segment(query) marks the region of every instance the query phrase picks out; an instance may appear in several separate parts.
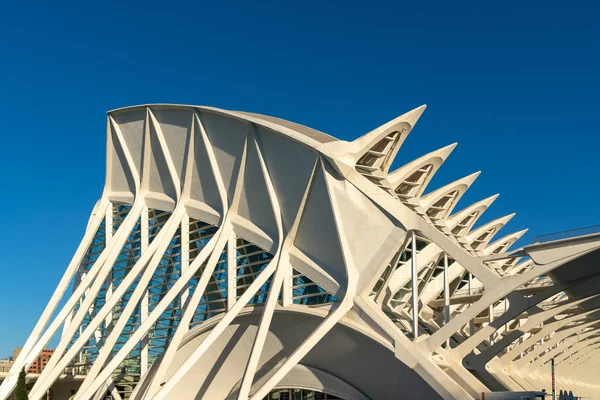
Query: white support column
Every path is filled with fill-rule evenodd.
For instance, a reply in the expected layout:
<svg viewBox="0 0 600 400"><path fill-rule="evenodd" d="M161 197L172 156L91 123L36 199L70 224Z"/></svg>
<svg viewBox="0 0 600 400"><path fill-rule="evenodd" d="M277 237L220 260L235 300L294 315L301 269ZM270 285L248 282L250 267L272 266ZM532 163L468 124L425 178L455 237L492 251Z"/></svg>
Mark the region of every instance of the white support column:
<svg viewBox="0 0 600 400"><path fill-rule="evenodd" d="M151 315L134 331L138 336L135 343L132 335L118 352L123 358L113 357L111 353L130 317L136 310L146 292L149 283L168 247L170 240L164 240L174 236L180 225L181 218L185 212L184 208L178 206L146 251L135 264L115 291L111 301L105 304L99 311L86 330L95 329L105 316L115 306L117 302L133 284L137 280L135 288L115 325L111 334L107 339L95 362L81 386L76 398L88 400L99 387L99 386L87 397L82 397L81 392L94 381L100 369L104 367L106 375L96 382L99 385L106 381L119 363L123 361L132 348L136 346L156 321ZM79 349L83 346L82 338L86 337L88 333L84 333L72 346L43 385L48 384L57 378L57 375L71 357L70 353ZM168 303L172 302L183 288L183 284L170 293ZM112 357L111 363L118 363L108 370L105 361L110 357ZM155 316L158 305L153 312ZM130 346L126 352L122 350ZM45 389L41 385L39 390ZM164 312L163 308L158 312ZM147 327L142 329L142 325Z"/></svg>
<svg viewBox="0 0 600 400"><path fill-rule="evenodd" d="M448 265L448 255L444 251L444 267L443 271L444 293L444 325L450 321L450 312L449 289ZM446 348L450 348L449 338L446 341Z"/></svg>
<svg viewBox="0 0 600 400"><path fill-rule="evenodd" d="M235 233L231 232L227 242L227 285L228 289L227 300L227 309L230 310L236 302L237 293L236 284L236 275L237 271L236 266L236 258L237 254L236 243L236 237Z"/></svg>
<svg viewBox="0 0 600 400"><path fill-rule="evenodd" d="M200 302L205 291L211 276L222 253L225 249L227 245L227 239L231 232L230 227L224 223L225 227L220 227L216 234L195 258L190 267L192 270L199 262L199 257L203 257L204 249L210 246L210 256L206 262L202 271L196 287L187 304L182 312L181 322L176 329L168 347L165 351L151 381L148 389L144 395L150 398L160 389L162 380L166 373L184 336L188 331L199 302ZM200 259L204 264L204 258ZM137 400L140 397L133 397ZM202 266L198 264L198 269Z"/></svg>
<svg viewBox="0 0 600 400"><path fill-rule="evenodd" d="M280 258L280 264L279 268L285 268L284 272L282 292L282 306L286 307L292 304L293 293L292 289L293 283L293 276L292 278L293 273L292 268L290 263L288 262L283 263Z"/></svg>
<svg viewBox="0 0 600 400"><path fill-rule="evenodd" d="M413 334L413 340L416 341L418 337L418 288L417 265L416 254L417 250L416 245L416 234L413 230L412 234L411 251L411 268L412 290L412 310L413 324L412 328Z"/></svg>
<svg viewBox="0 0 600 400"><path fill-rule="evenodd" d="M540 345L543 345L544 343L544 337L542 337L540 343ZM543 328L544 324L542 323L544 322L540 323L540 328Z"/></svg>
<svg viewBox="0 0 600 400"><path fill-rule="evenodd" d="M472 294L472 275L469 271L468 274L468 295L471 296Z"/></svg>
<svg viewBox="0 0 600 400"><path fill-rule="evenodd" d="M113 236L114 210L112 205L108 207L105 219L105 247L107 247L109 243ZM107 284L106 295L107 302L112 294L113 290L112 273L109 273L106 279ZM105 324L107 332L105 332L105 335L108 335L110 326L112 323L112 313L109 313L106 319L106 323Z"/></svg>
<svg viewBox="0 0 600 400"><path fill-rule="evenodd" d="M376 294L374 299L376 303L381 305L385 298L386 294L386 290L389 286L390 282L392 279L395 271L398 266L399 261L405 250L408 245L406 242L402 246L392 259L390 263L389 270L385 278L383 283L379 289L377 294Z"/></svg>
<svg viewBox="0 0 600 400"><path fill-rule="evenodd" d="M108 245L114 234L113 230L114 218L114 207L111 202L111 205L107 209L105 217L105 249ZM112 323L113 317L112 313L107 315L105 322L105 329L97 331L101 340L105 340L103 339L110 334L110 328ZM105 300L108 301L113 291L112 273L109 273L106 279L106 289ZM97 338L96 339L97 343L101 342Z"/></svg>
<svg viewBox="0 0 600 400"><path fill-rule="evenodd" d="M134 347L148 332L152 326L187 284L194 274L204 263L215 247L215 243L212 239L200 252L187 270L186 275L177 280L170 291L159 302L149 315L147 319L134 333L106 365L102 364L108 359L107 354L102 355L102 358L98 358L92 370L82 385L78 394L77 400L88 400L92 394L96 392L100 383L108 379L112 373ZM180 340L188 329L191 318L219 259L221 252L217 253L213 259L209 260L209 263L203 272L195 292L192 296L174 336L163 357L160 366L164 362L164 358L171 352L171 356L178 347ZM149 273L153 273L154 268L150 271L146 271L139 281L144 288L149 281ZM107 340L107 345L114 346L119 336L115 335ZM161 257L157 257L151 261L151 265L156 265ZM123 315L131 315L130 310L126 309ZM175 233L169 228L168 237ZM172 343L176 343L175 347L171 347Z"/></svg>
<svg viewBox="0 0 600 400"><path fill-rule="evenodd" d="M141 255L147 251L149 244L149 214L147 206L144 205L140 218ZM148 342L147 335L141 342L140 365L142 377L147 371L149 365L148 352L149 354ZM148 292L147 289L142 298L140 308L140 324L144 323L148 316L149 301L148 296Z"/></svg>
<svg viewBox="0 0 600 400"><path fill-rule="evenodd" d="M242 380L238 397L238 400L245 400L249 398L251 388L257 369L258 364L270 326L277 302L285 272L279 265L272 279L272 284L264 308L255 338L252 347L249 358ZM278 249L276 258L280 252Z"/></svg>
<svg viewBox="0 0 600 400"><path fill-rule="evenodd" d="M525 341L525 337L526 333L522 333L519 339L519 344L523 344ZM519 318L518 322L518 326L520 329L523 324L523 319L521 318ZM523 358L523 352L520 352L520 358Z"/></svg>
<svg viewBox="0 0 600 400"><path fill-rule="evenodd" d="M113 227L114 209L112 205L112 204L107 208L105 216L105 246L107 246L109 241L112 239L113 235Z"/></svg>
<svg viewBox="0 0 600 400"><path fill-rule="evenodd" d="M79 351L78 356L79 363L81 366L84 362L83 357L83 352L81 351ZM79 326L79 335L80 337L83 332L83 327L81 326ZM82 301L81 299L80 302L80 306L81 308Z"/></svg>
<svg viewBox="0 0 600 400"><path fill-rule="evenodd" d="M275 269L275 264L272 260L267 267L256 277L254 281L234 305L231 310L227 311L222 318L209 333L204 340L188 357L162 386L160 389L152 398L156 400L162 400L170 397L169 393L190 370L206 351L223 332L244 307L273 273Z"/></svg>
<svg viewBox="0 0 600 400"><path fill-rule="evenodd" d="M471 296L472 294L472 274L469 272L467 272L468 276L468 295ZM469 335L472 336L473 336L475 330L474 323L474 316L469 322Z"/></svg>
<svg viewBox="0 0 600 400"><path fill-rule="evenodd" d="M106 248L113 235L113 227L114 209L111 203L106 210L104 217L105 226L104 248ZM112 274L109 274L106 280L107 284L106 295L105 294L107 300L109 298L113 288L112 281ZM74 309L69 315L65 322L61 336L61 341L75 313ZM104 332L98 330L94 335L98 344L102 340ZM106 327L109 327L112 320L112 315L109 315L106 320ZM80 281L75 284L80 284L85 279L86 273L84 272L81 277L76 278ZM83 360L82 353L79 353L79 363L82 364ZM85 295L87 296L89 291L85 291ZM83 333L82 332L81 326L79 334ZM83 300L80 300L80 308ZM94 243L95 237L92 240Z"/></svg>
<svg viewBox="0 0 600 400"><path fill-rule="evenodd" d="M504 312L506 313L508 310L508 300L506 299L504 299ZM508 334L509 322L508 322L504 325L505 329L505 334Z"/></svg>
<svg viewBox="0 0 600 400"><path fill-rule="evenodd" d="M189 239L190 241L189 233L189 217L186 212L182 219L180 231L180 251L181 275L183 275L189 266ZM185 302L186 302L189 296L189 285L182 293L180 297L180 308L183 310Z"/></svg>

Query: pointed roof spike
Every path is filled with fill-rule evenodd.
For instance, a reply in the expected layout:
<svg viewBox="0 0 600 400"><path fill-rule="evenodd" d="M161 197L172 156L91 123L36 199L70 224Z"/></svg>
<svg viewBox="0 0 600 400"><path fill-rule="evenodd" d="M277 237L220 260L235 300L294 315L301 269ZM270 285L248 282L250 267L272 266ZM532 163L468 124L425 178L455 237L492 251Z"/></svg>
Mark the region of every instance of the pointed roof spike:
<svg viewBox="0 0 600 400"><path fill-rule="evenodd" d="M432 165L433 169L429 172L429 176L423 181L421 189L416 197L420 196L435 173L452 152L457 145L456 142L449 145L426 154L400 167L388 175L388 179L393 188L395 189L415 172L421 168L428 165Z"/></svg>
<svg viewBox="0 0 600 400"><path fill-rule="evenodd" d="M451 229L457 225L471 214L478 211L478 214L469 222L469 226L465 233L460 234L463 236L467 234L476 222L491 205L497 198L500 194L496 194L472 204L469 206L454 214L447 219L447 226Z"/></svg>
<svg viewBox="0 0 600 400"><path fill-rule="evenodd" d="M413 128L425 110L427 106L428 105L424 104L404 114L397 118L397 119L401 119L405 122L409 123Z"/></svg>
<svg viewBox="0 0 600 400"><path fill-rule="evenodd" d="M484 251L486 255L492 253L506 242L511 242L502 252L506 252L510 247L528 231L528 229L523 229L525 230L518 231L507 235L487 245Z"/></svg>
<svg viewBox="0 0 600 400"><path fill-rule="evenodd" d="M534 264L534 261L530 258L526 258L528 259L521 258L521 260L515 264L512 270L521 269L529 267L529 266Z"/></svg>
<svg viewBox="0 0 600 400"><path fill-rule="evenodd" d="M454 190L462 190L461 194L465 192L475 180L481 173L481 170L471 174L460 179L450 183L427 194L421 198L421 206L426 208L443 196L448 193Z"/></svg>
<svg viewBox="0 0 600 400"><path fill-rule="evenodd" d="M523 235L529 231L529 228L526 228L520 231L515 232L514 235L518 235L519 238L523 236Z"/></svg>
<svg viewBox="0 0 600 400"><path fill-rule="evenodd" d="M400 195L405 198L412 198L419 199L435 174L456 146L457 142L445 147L429 153L401 167L388 176L390 182L390 186Z"/></svg>
<svg viewBox="0 0 600 400"><path fill-rule="evenodd" d="M455 181L424 196L420 199L419 204L431 218L435 218L437 220L445 220L463 195L479 175L481 171L477 172ZM453 193L455 194L448 200L443 202L444 197L449 195ZM439 204L440 200L443 200L442 204ZM430 207L434 207L434 209L430 211Z"/></svg>
<svg viewBox="0 0 600 400"><path fill-rule="evenodd" d="M486 200L490 200L490 204L497 199L500 195L500 193L497 193L487 198Z"/></svg>
<svg viewBox="0 0 600 400"><path fill-rule="evenodd" d="M517 213L513 213L502 217L498 218L483 225L469 233L466 237L467 242L471 243L480 236L486 231L492 228L496 228L495 232L488 238L486 240L487 244L499 230L513 218Z"/></svg>
<svg viewBox="0 0 600 400"><path fill-rule="evenodd" d="M458 184L468 184L468 185L472 184L475 180L481 173L481 171L477 171L457 180L450 183L427 194L427 195L423 196L424 198L433 194L433 193L442 191L446 188L457 185Z"/></svg>
<svg viewBox="0 0 600 400"><path fill-rule="evenodd" d="M181 190L180 180L176 172L176 168L165 141L161 125L155 116L151 108L147 107L147 113L148 119L147 130L149 138L145 145L150 147L144 149L144 157L147 157L144 162L144 170L142 174L147 181L142 180L142 185L146 184L149 191L167 195L173 202L179 198ZM165 171L168 173L163 175L157 171Z"/></svg>
<svg viewBox="0 0 600 400"><path fill-rule="evenodd" d="M385 146L385 153L382 157L382 159L377 167L383 173L387 174L395 156L406 138L427 106L423 105L402 115L380 126L351 142L347 148L348 154L351 158L351 162L355 163L387 137L396 132L399 134L395 137L391 136L393 140L391 146Z"/></svg>
<svg viewBox="0 0 600 400"><path fill-rule="evenodd" d="M427 105L423 105L397 117L378 127L351 142L353 144L360 144L361 148L366 146L373 141L378 141L379 136L384 137L391 132L398 130L399 127L407 123L410 131L415 126L418 120L423 113Z"/></svg>

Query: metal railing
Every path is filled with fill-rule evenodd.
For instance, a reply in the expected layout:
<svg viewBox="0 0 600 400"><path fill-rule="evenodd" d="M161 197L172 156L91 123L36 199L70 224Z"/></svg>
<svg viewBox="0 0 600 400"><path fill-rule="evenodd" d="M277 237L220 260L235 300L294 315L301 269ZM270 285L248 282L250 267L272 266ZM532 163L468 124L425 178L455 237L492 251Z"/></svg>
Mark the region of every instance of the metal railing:
<svg viewBox="0 0 600 400"><path fill-rule="evenodd" d="M595 225L587 227L580 228L559 232L541 235L534 239L533 243L542 243L551 241L572 238L592 234L596 233L600 233L600 225Z"/></svg>

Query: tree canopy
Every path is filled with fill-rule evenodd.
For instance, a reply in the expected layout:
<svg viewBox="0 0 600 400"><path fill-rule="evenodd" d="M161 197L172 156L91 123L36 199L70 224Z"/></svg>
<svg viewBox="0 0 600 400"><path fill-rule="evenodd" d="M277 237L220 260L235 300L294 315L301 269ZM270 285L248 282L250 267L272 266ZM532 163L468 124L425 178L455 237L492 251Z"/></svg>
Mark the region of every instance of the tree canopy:
<svg viewBox="0 0 600 400"><path fill-rule="evenodd" d="M16 400L28 400L28 395L26 385L26 372L24 368L20 371L19 375L17 385L15 392L15 396Z"/></svg>

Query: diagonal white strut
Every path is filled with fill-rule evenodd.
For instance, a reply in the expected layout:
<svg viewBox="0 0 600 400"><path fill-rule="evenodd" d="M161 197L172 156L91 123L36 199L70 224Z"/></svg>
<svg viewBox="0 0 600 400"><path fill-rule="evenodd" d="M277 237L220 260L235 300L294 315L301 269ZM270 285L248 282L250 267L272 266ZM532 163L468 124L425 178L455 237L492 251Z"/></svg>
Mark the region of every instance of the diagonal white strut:
<svg viewBox="0 0 600 400"><path fill-rule="evenodd" d="M169 242L161 239L166 236L171 236L177 228L178 218L181 218L182 209L173 213L146 252L145 252L127 274L119 286L114 291L101 309L97 311L96 315L89 323L85 330L63 356L69 341L61 342L46 368L34 386L30 395L34 400L37 396L41 396L58 377L88 340L89 336L99 327L133 283L137 277L147 266L150 260L156 260L155 252L164 253ZM73 330L78 327L83 317L78 318L79 314L84 314L89 306L93 302L103 283L104 279L97 279L93 284L90 297L86 298L72 325ZM112 269L112 262L104 267L109 273ZM103 347L103 352L111 350ZM162 258L161 254L156 263Z"/></svg>
<svg viewBox="0 0 600 400"><path fill-rule="evenodd" d="M205 245L189 268L185 271L145 320L107 365L103 365L110 354L107 352L97 359L95 364L84 382L76 399L88 399L98 390L100 383L103 379L107 379L110 375L127 356L128 354L147 333L152 326L170 304L186 286L189 281L203 264L210 254L213 254L213 271L220 252L214 250L219 244L222 230L219 230L213 238ZM116 327L107 341L106 345L109 351L119 338L119 334L122 328L118 330ZM210 276L205 276L209 268L206 268L199 284L202 283L205 287L209 280ZM139 290L137 294L145 292L144 286L139 286ZM204 289L198 285L197 290ZM140 285L147 282L141 280ZM130 304L138 304L135 301ZM135 307L131 307L131 312Z"/></svg>

